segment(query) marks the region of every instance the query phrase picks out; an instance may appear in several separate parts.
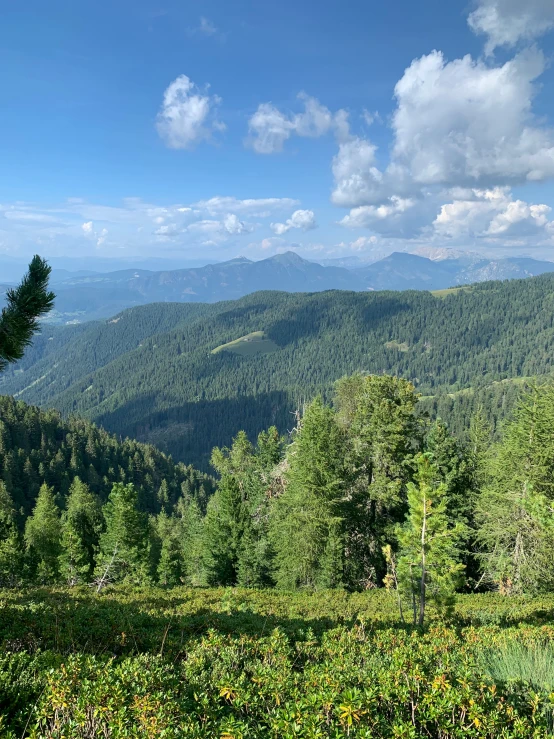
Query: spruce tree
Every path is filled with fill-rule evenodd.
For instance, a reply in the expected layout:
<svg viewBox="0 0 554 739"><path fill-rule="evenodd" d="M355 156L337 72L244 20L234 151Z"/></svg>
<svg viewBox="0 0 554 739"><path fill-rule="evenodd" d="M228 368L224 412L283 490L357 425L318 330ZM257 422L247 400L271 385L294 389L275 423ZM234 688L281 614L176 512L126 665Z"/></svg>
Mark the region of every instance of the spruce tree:
<svg viewBox="0 0 554 739"><path fill-rule="evenodd" d="M52 583L59 580L59 560L62 549L61 544L61 529L60 512L56 503L53 489L43 483L40 489L33 512L26 521L25 530L25 540L31 565L31 570L35 578L42 583Z"/></svg>
<svg viewBox="0 0 554 739"><path fill-rule="evenodd" d="M159 584L168 587L177 585L182 582L184 572L183 553L179 534L180 534L179 520L173 516L168 516L163 508L156 520L156 527L157 535L161 543L159 560L157 566L157 577Z"/></svg>
<svg viewBox="0 0 554 739"><path fill-rule="evenodd" d="M132 484L114 483L107 502L102 509L105 522L105 530L100 537L99 546L99 554L95 571L95 578L99 589L110 582L128 581L137 584L148 582L150 578L149 543L149 529L147 516L138 510L137 492Z"/></svg>
<svg viewBox="0 0 554 739"><path fill-rule="evenodd" d="M554 386L534 387L521 398L513 419L505 428L503 440L494 449L489 460L489 467L477 505L478 536L485 579L505 593L519 593L543 591L554 587L554 517L552 513L554 495Z"/></svg>
<svg viewBox="0 0 554 739"><path fill-rule="evenodd" d="M178 520L178 529L183 567L183 579L188 585L199 586L207 584L207 573L205 563L206 549L204 535L204 519L197 499L189 496L182 496L175 507Z"/></svg>
<svg viewBox="0 0 554 739"><path fill-rule="evenodd" d="M39 329L39 319L52 309L55 296L48 289L48 285L51 268L46 262L38 256L34 256L29 266L28 271L18 287L7 291L7 304L3 309L0 315L0 371L4 370L8 363L17 361L23 356L25 348L31 343L32 337Z"/></svg>
<svg viewBox="0 0 554 739"><path fill-rule="evenodd" d="M271 522L271 539L275 553L275 578L279 588L288 589L340 586L343 582L344 550L343 504L344 500L344 435L337 423L333 411L324 404L321 398L316 398L307 408L286 455L288 468L285 474L286 484L285 491L274 503Z"/></svg>
<svg viewBox="0 0 554 739"><path fill-rule="evenodd" d="M94 570L99 541L103 526L103 520L100 501L77 476L71 485L66 503L66 508L62 515L61 527L62 531L62 552L60 556L60 570L62 577L68 584L73 585L91 580Z"/></svg>
<svg viewBox="0 0 554 739"><path fill-rule="evenodd" d="M403 379L384 375L355 376L341 379L336 385L335 406L337 410L337 420L345 434L344 452L348 493L348 512L345 517L346 531L346 545L349 551L345 575L347 584L352 588L376 587L386 574L386 562L382 552L385 545L393 540L396 524L402 520L406 509L407 484L412 477L411 458L421 449L424 421L415 414L419 397L411 383Z"/></svg>
<svg viewBox="0 0 554 739"><path fill-rule="evenodd" d="M459 542L465 531L462 523L451 524L448 515L447 486L440 479L440 473L428 454L419 454L416 459L417 470L414 483L408 483L408 512L406 522L397 531L399 545L398 578L401 591L411 604L414 624L423 626L427 602L432 601L440 607L451 606L456 589L462 583L464 566L460 561Z"/></svg>
<svg viewBox="0 0 554 739"><path fill-rule="evenodd" d="M23 545L17 525L16 514L11 497L8 492L4 482L0 479L0 587L16 587L24 578L24 552Z"/></svg>

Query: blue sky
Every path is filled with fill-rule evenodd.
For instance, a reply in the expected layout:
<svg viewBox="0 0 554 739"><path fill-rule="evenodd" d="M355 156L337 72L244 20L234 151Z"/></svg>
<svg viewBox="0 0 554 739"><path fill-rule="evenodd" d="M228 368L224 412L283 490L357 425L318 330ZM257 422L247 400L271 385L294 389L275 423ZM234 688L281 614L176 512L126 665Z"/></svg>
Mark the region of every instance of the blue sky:
<svg viewBox="0 0 554 739"><path fill-rule="evenodd" d="M257 259L291 247L307 258L338 257L352 253L370 259L399 249L431 254L446 247L492 254L527 254L554 258L554 32L554 0L476 0L470 3L439 0L372 2L366 0L263 3L247 1L147 1L32 0L3 7L0 31L0 255L25 256L36 251L47 256L145 257L226 259L240 254Z"/></svg>

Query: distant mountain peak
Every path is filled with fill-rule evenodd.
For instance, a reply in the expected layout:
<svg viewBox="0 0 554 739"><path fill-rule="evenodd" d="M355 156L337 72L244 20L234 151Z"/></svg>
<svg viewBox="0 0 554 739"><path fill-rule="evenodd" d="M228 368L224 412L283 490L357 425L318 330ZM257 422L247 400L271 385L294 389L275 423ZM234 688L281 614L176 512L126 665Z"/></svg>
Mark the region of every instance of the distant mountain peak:
<svg viewBox="0 0 554 739"><path fill-rule="evenodd" d="M269 258L272 261L278 262L282 264L289 264L294 265L309 264L309 262L293 251L289 250L289 251L283 253L277 254Z"/></svg>
<svg viewBox="0 0 554 739"><path fill-rule="evenodd" d="M242 255L222 263L218 263L217 266L235 264L249 264L254 263L250 259Z"/></svg>

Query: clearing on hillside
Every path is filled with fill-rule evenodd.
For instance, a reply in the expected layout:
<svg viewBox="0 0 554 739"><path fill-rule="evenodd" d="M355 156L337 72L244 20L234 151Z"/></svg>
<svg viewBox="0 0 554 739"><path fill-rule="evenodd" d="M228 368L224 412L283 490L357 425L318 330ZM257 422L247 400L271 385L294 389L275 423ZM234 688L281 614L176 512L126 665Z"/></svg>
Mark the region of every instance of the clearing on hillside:
<svg viewBox="0 0 554 739"><path fill-rule="evenodd" d="M461 291L471 291L473 287L469 286L462 286L458 287L454 287L445 289L437 290L430 291L432 295L438 298L444 298L448 295L457 293Z"/></svg>
<svg viewBox="0 0 554 739"><path fill-rule="evenodd" d="M252 356L258 354L265 354L272 353L279 350L279 346L271 340L266 338L263 331L256 331L242 337L231 342L222 345L212 350L211 354L216 354L226 350L242 356Z"/></svg>

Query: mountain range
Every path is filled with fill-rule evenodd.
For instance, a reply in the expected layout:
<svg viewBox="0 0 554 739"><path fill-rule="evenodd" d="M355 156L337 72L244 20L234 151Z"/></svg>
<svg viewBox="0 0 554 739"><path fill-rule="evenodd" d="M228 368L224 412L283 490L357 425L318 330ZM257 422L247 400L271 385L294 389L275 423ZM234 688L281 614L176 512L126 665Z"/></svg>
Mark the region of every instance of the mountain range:
<svg viewBox="0 0 554 739"><path fill-rule="evenodd" d="M327 291L309 294L268 291L254 293L238 300L213 303L157 303L131 308L110 319L77 325L45 327L23 359L0 375L0 392L40 406L57 408L67 415L84 415L116 434L155 444L178 460L208 468L209 452L214 445L228 445L236 432L243 428L252 436L274 423L284 432L294 424L292 412L319 392L329 398L334 380L354 372L389 373L411 379L423 395L443 398L434 411L451 418L455 404L465 413L470 410L470 393L506 380L548 374L554 370L554 273L530 279L482 283L434 293L423 291ZM499 396L491 404L493 416L507 411L506 387L498 385Z"/></svg>
<svg viewBox="0 0 554 739"><path fill-rule="evenodd" d="M457 254L455 258L435 259L403 252L396 252L368 266L357 259L327 260L325 265L303 259L294 252L288 252L255 262L243 257L224 262L186 269L155 271L134 268L109 272L78 271L73 273L59 268L53 270L52 283L56 296L55 308L47 319L54 323L76 323L110 317L127 308L154 302L213 302L234 299L262 290L280 290L290 292L318 292L333 289L357 291L378 290L435 290L482 281L521 278L554 271L554 263L523 257L489 260L473 254ZM0 284L0 305L7 286Z"/></svg>

